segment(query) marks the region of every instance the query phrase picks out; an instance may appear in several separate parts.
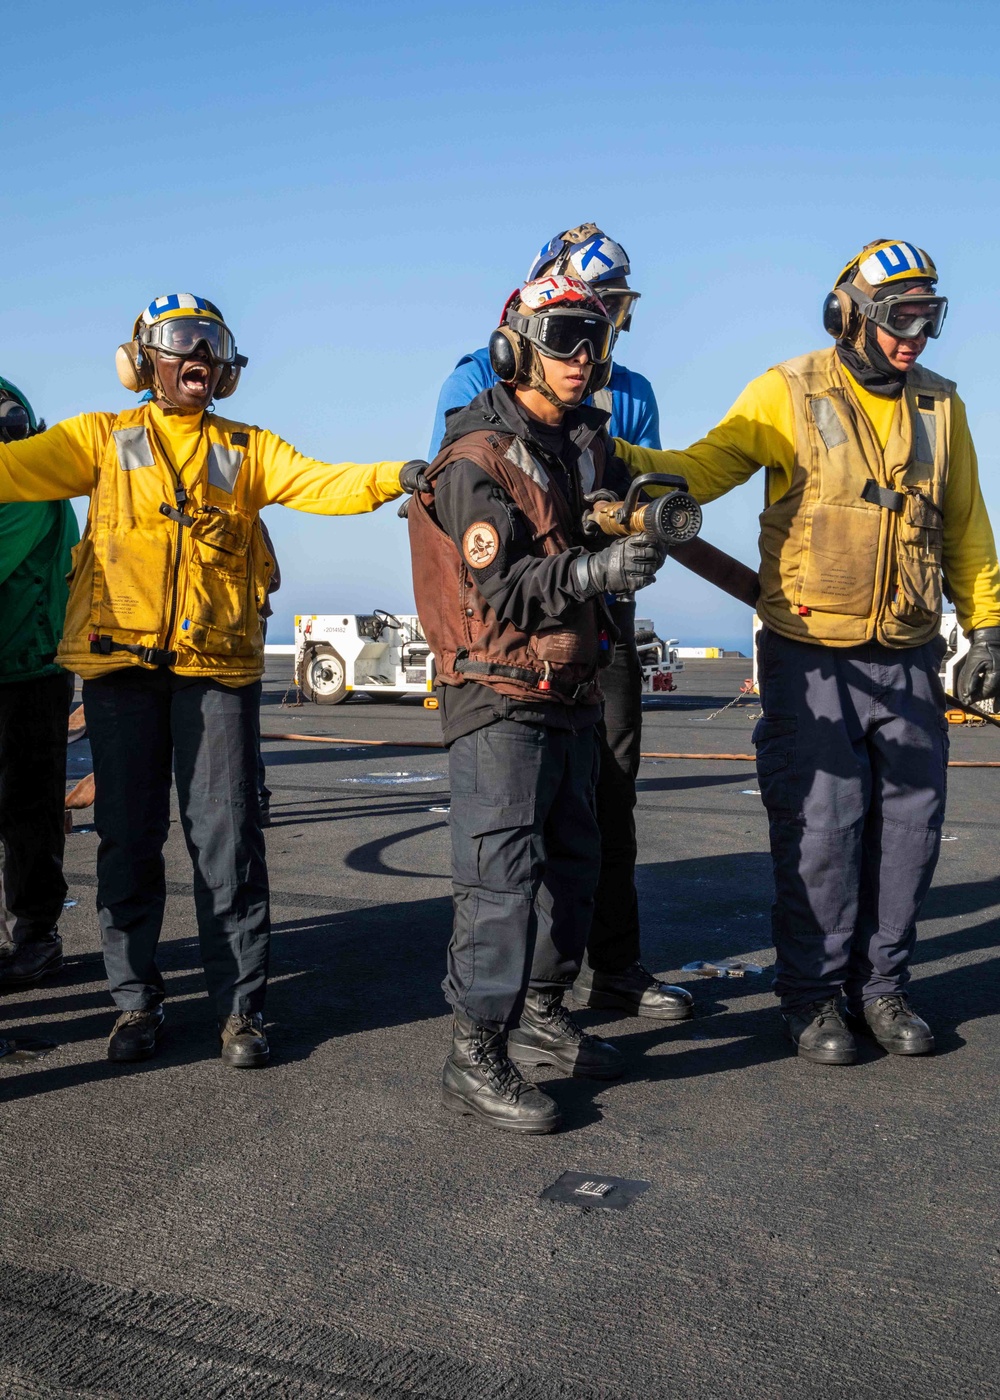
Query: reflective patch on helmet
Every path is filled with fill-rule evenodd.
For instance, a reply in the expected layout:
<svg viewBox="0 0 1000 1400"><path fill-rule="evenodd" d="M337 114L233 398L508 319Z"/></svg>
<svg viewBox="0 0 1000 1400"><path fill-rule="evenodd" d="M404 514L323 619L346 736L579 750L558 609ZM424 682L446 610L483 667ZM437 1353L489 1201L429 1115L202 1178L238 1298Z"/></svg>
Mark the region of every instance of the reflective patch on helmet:
<svg viewBox="0 0 1000 1400"><path fill-rule="evenodd" d="M241 451L225 447L219 444L213 444L209 450L208 461L208 483L232 494L242 464L244 455Z"/></svg>
<svg viewBox="0 0 1000 1400"><path fill-rule="evenodd" d="M547 492L549 488L549 479L545 468L538 462L533 457L520 439L515 438L511 443L505 454L506 459L510 461L539 486L542 490Z"/></svg>
<svg viewBox="0 0 1000 1400"><path fill-rule="evenodd" d="M914 460L926 464L933 464L936 453L937 423L935 414L922 411L918 411L914 419Z"/></svg>
<svg viewBox="0 0 1000 1400"><path fill-rule="evenodd" d="M602 234L598 234L575 248L569 258L569 265L579 278L591 284L607 279L627 276L630 270L628 257L623 248Z"/></svg>
<svg viewBox="0 0 1000 1400"><path fill-rule="evenodd" d="M582 489L585 494L590 492L594 489L596 478L596 467L591 449L587 447L580 455L578 461L578 472Z"/></svg>
<svg viewBox="0 0 1000 1400"><path fill-rule="evenodd" d="M888 281L922 275L936 279L936 270L930 256L912 244L900 242L886 245L873 251L859 263L859 272L872 287L876 287Z"/></svg>
<svg viewBox="0 0 1000 1400"><path fill-rule="evenodd" d="M810 400L810 411L828 451L847 441L847 434L837 414L831 399L827 397L818 397Z"/></svg>
<svg viewBox="0 0 1000 1400"><path fill-rule="evenodd" d="M551 304L590 302L594 300L595 294L586 281L579 278L553 275L526 284L520 291L519 299L534 311Z"/></svg>
<svg viewBox="0 0 1000 1400"><path fill-rule="evenodd" d="M209 314L223 321L222 314L215 305L206 299L185 293L179 293L155 298L143 312L141 318L144 324L150 325L165 315L187 312L194 314Z"/></svg>
<svg viewBox="0 0 1000 1400"><path fill-rule="evenodd" d="M500 547L500 539L496 527L488 521L479 521L470 526L464 534L462 548L464 559L470 567L477 570L482 570L488 567L496 557Z"/></svg>
<svg viewBox="0 0 1000 1400"><path fill-rule="evenodd" d="M117 430L113 433L120 467L124 472L140 468L151 467L155 464L145 427L140 426Z"/></svg>

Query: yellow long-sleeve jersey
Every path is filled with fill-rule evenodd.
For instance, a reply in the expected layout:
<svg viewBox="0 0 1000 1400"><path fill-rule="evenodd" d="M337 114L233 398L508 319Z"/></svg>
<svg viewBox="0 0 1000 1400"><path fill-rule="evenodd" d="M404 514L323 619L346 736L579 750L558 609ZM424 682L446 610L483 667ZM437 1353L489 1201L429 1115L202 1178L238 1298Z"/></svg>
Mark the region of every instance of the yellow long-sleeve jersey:
<svg viewBox="0 0 1000 1400"><path fill-rule="evenodd" d="M65 421L34 438L0 446L0 501L42 501L90 495L88 525L77 548L59 662L88 679L128 666L167 666L182 675L213 678L234 685L249 684L263 672L263 642L259 619L274 566L258 520L260 508L275 503L322 515L366 513L400 494L400 462L330 464L307 457L269 431L209 414L166 413L151 403L119 414L90 413Z"/></svg>
<svg viewBox="0 0 1000 1400"><path fill-rule="evenodd" d="M748 384L723 419L702 439L685 450L654 450L615 439L615 453L627 463L633 475L656 471L685 476L694 497L704 505L746 481L763 466L766 472L766 502L773 505L790 489L796 463L794 414L789 384L779 369L771 369ZM957 394L953 396L948 473L944 499L943 566L948 588L963 629L1000 625L1000 568L992 529L980 486L977 459L964 404ZM882 445L885 449L900 401L877 396L865 390L844 370L852 390Z"/></svg>

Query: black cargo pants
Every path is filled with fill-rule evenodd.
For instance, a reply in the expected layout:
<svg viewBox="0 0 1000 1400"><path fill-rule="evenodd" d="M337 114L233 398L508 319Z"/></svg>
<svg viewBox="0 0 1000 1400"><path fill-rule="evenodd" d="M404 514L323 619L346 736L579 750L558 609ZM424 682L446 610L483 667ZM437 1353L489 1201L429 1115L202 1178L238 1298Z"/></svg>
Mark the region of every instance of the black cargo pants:
<svg viewBox="0 0 1000 1400"><path fill-rule="evenodd" d="M595 725L578 732L511 720L498 720L451 742L449 753L454 924L444 988L447 1002L479 1024L502 1030L518 1022L530 973L533 987L562 991L572 983L579 969L591 923L600 858L600 839L593 808L599 749Z"/></svg>
<svg viewBox="0 0 1000 1400"><path fill-rule="evenodd" d="M163 848L168 832L172 763L175 775L182 828L194 869L194 893L202 959L209 992L217 1016L262 1010L266 984L270 927L268 885L257 785L260 683L237 688L212 681L181 678L166 670L146 671L130 668L84 684L84 706L93 756L96 788L95 823L99 836L97 901L107 973L114 1002L122 1010L147 1010L163 1000L165 989L155 961L166 896Z"/></svg>
<svg viewBox="0 0 1000 1400"><path fill-rule="evenodd" d="M596 812L601 841L601 871L596 893L593 923L587 946L587 962L596 970L619 973L640 959L640 924L635 878L637 851L635 816L636 784L640 763L642 712L642 671L635 645L635 603L616 603L611 613L622 634L610 666L601 672L601 686L605 696L603 721L599 728L600 768L596 792Z"/></svg>
<svg viewBox="0 0 1000 1400"><path fill-rule="evenodd" d="M63 671L48 677L0 684L0 836L4 851L4 901L14 921L10 937L19 945L47 935L58 923L67 889L62 872L65 836L67 726L74 679Z"/></svg>
<svg viewBox="0 0 1000 1400"><path fill-rule="evenodd" d="M768 812L775 887L772 921L777 956L774 989L788 1011L844 991L852 1010L905 989L916 935L916 921L938 860L945 803L948 745L937 641L911 649L887 648L875 642L847 649L790 641L764 627L759 636L759 673L763 714L754 731L759 787Z"/></svg>

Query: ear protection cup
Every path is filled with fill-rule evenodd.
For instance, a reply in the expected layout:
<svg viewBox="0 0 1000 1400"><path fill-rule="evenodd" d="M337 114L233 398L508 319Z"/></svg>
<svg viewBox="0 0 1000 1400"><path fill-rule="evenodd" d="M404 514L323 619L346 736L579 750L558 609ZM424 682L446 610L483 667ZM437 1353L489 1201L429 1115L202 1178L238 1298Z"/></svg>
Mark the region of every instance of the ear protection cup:
<svg viewBox="0 0 1000 1400"><path fill-rule="evenodd" d="M126 389L133 392L142 392L153 388L152 366L148 358L144 356L138 342L134 340L120 346L116 352L115 363L119 379Z"/></svg>
<svg viewBox="0 0 1000 1400"><path fill-rule="evenodd" d="M227 398L233 394L238 386L242 369L248 362L247 357L238 354L233 364L224 366L217 386L214 393L214 399L220 399Z"/></svg>
<svg viewBox="0 0 1000 1400"><path fill-rule="evenodd" d="M500 380L505 383L514 383L520 379L525 368L525 348L522 336L506 326L501 326L492 333L489 341L488 350L491 367Z"/></svg>
<svg viewBox="0 0 1000 1400"><path fill-rule="evenodd" d="M850 336L855 329L855 318L857 311L855 304L843 287L837 287L827 295L823 304L822 318L824 329L837 340Z"/></svg>

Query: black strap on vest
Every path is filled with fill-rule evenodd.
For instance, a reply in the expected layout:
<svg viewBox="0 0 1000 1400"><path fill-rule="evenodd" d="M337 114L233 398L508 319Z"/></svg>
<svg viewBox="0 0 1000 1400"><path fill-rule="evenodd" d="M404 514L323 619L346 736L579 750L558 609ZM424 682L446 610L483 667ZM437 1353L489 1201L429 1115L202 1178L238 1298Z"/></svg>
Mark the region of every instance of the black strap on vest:
<svg viewBox="0 0 1000 1400"><path fill-rule="evenodd" d="M863 499L884 509L897 513L903 510L905 499L905 494L882 487L873 479L869 477L861 494Z"/></svg>
<svg viewBox="0 0 1000 1400"><path fill-rule="evenodd" d="M515 681L537 688L541 687L544 677L539 673L530 669L489 662L477 661L461 657L456 660L454 668L457 673L472 676L493 677ZM555 689L575 699L594 685L593 679L569 685L562 683L557 676L551 676L545 688Z"/></svg>
<svg viewBox="0 0 1000 1400"><path fill-rule="evenodd" d="M125 644L117 642L109 637L90 634L90 650L92 654L109 655L114 652L127 652L138 657L147 665L158 666L172 666L178 657L176 651L169 651L155 647L147 647L137 644Z"/></svg>

